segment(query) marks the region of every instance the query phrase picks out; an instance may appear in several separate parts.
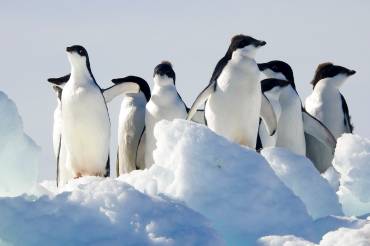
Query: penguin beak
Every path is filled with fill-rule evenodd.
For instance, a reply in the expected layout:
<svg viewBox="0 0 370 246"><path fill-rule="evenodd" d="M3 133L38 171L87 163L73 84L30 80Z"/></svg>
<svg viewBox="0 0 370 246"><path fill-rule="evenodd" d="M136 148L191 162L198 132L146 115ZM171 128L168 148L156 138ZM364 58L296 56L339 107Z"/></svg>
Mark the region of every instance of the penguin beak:
<svg viewBox="0 0 370 246"><path fill-rule="evenodd" d="M66 50L66 52L73 52L73 48L71 47L67 47Z"/></svg>
<svg viewBox="0 0 370 246"><path fill-rule="evenodd" d="M357 72L354 70L349 70L348 73L349 76L351 76L355 74Z"/></svg>
<svg viewBox="0 0 370 246"><path fill-rule="evenodd" d="M258 46L261 47L266 45L267 44L266 41L259 41L259 42Z"/></svg>

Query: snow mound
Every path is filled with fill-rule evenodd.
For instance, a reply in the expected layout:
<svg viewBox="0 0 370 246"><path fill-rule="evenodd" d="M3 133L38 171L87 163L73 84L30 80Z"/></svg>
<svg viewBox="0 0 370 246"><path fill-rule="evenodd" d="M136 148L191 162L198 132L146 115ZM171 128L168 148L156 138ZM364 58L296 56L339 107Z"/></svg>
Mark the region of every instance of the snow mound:
<svg viewBox="0 0 370 246"><path fill-rule="evenodd" d="M263 246L314 246L317 245L313 243L305 240L303 238L297 237L293 235L287 235L285 236L267 236L262 238L258 241L258 245Z"/></svg>
<svg viewBox="0 0 370 246"><path fill-rule="evenodd" d="M358 228L340 228L334 231L329 232L325 234L319 244L315 244L302 238L297 237L292 235L284 236L267 236L259 239L259 245L264 246L316 246L360 246L358 245L366 246L370 246L370 221Z"/></svg>
<svg viewBox="0 0 370 246"><path fill-rule="evenodd" d="M154 133L157 140L157 148L154 153L155 164L148 170L132 173L120 177L138 189L151 194L162 193L176 199L184 201L186 205L204 215L209 219L230 245L254 243L261 235L278 234L293 232L298 234L302 232L301 226L312 222L303 203L280 181L264 158L253 150L235 144L216 134L206 127L198 124L183 120L174 120L173 122L161 121L156 125Z"/></svg>
<svg viewBox="0 0 370 246"><path fill-rule="evenodd" d="M338 198L335 192L327 181L319 173L310 160L303 156L295 154L287 149L281 148L264 148L261 153L267 160L277 176L281 179L284 184L292 190L294 194L298 196L304 203L310 215L315 219L331 215L341 215L343 214L341 206L338 201Z"/></svg>
<svg viewBox="0 0 370 246"><path fill-rule="evenodd" d="M15 104L7 96L7 95L0 91L0 137L0 196L16 196L28 191L36 184L38 173L38 164L40 149L29 136L24 133L21 117L19 115Z"/></svg>
<svg viewBox="0 0 370 246"><path fill-rule="evenodd" d="M340 184L338 192L339 199L342 204L344 213L347 215L360 215L370 213L370 140L361 137L356 135L348 134L343 134L337 141L337 145L333 164L335 168L340 174Z"/></svg>
<svg viewBox="0 0 370 246"><path fill-rule="evenodd" d="M163 196L152 197L138 191L128 184L116 179L109 178L105 179L94 177L87 177L71 181L61 193L53 194L53 186L45 193L52 193L52 197L47 196L35 197L25 196L13 198L0 198L0 238L4 241L14 245L222 245L223 243L204 217L180 203ZM42 187L48 189L45 182Z"/></svg>

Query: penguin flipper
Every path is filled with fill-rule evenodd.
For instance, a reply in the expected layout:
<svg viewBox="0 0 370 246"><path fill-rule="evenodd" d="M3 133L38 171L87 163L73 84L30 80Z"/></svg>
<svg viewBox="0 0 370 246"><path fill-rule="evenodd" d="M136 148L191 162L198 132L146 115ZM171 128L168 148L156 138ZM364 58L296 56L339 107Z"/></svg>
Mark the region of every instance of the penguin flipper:
<svg viewBox="0 0 370 246"><path fill-rule="evenodd" d="M205 111L204 109L200 109L196 111L192 119L192 121L197 122L197 123L205 125Z"/></svg>
<svg viewBox="0 0 370 246"><path fill-rule="evenodd" d="M102 90L103 95L105 99L106 103L108 103L113 100L113 99L119 95L129 93L138 93L140 89L138 84L136 82L128 81L120 81L119 79L115 79L111 81L116 84L112 86Z"/></svg>
<svg viewBox="0 0 370 246"><path fill-rule="evenodd" d="M209 83L209 84L198 96L194 102L188 113L187 120L191 120L196 113L198 108L200 107L200 105L204 104L212 93L215 91L216 84L216 80L214 80Z"/></svg>
<svg viewBox="0 0 370 246"><path fill-rule="evenodd" d="M57 175L56 180L56 186L59 187L60 183L60 159L61 143L61 135L60 133L59 138L58 145L56 146L57 148L57 164L56 177Z"/></svg>
<svg viewBox="0 0 370 246"><path fill-rule="evenodd" d="M302 111L302 115L304 131L305 133L310 135L315 138L322 143L327 146L331 149L332 153L334 153L336 145L336 140L335 138L327 127L318 120L303 109Z"/></svg>
<svg viewBox="0 0 370 246"><path fill-rule="evenodd" d="M108 158L106 164L105 170L104 177L109 177L110 175L110 157L108 154Z"/></svg>
<svg viewBox="0 0 370 246"><path fill-rule="evenodd" d="M266 96L262 93L260 115L270 135L271 136L275 134L277 127L277 118L274 110L273 107Z"/></svg>
<svg viewBox="0 0 370 246"><path fill-rule="evenodd" d="M67 83L70 78L71 73L66 75L58 78L48 78L47 80L48 82L56 85L60 87L63 87L65 83Z"/></svg>
<svg viewBox="0 0 370 246"><path fill-rule="evenodd" d="M340 95L341 97L342 107L344 115L344 124L346 129L346 133L353 133L353 130L354 128L351 122L351 116L350 118L348 107L345 99L343 95L341 93Z"/></svg>

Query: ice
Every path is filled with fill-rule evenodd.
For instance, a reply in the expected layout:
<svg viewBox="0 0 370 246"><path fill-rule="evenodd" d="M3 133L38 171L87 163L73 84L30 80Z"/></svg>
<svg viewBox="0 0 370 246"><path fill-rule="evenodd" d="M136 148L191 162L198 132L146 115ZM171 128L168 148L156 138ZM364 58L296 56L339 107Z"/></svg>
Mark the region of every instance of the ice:
<svg viewBox="0 0 370 246"><path fill-rule="evenodd" d="M337 191L339 188L340 182L339 184L340 175L335 169L333 166L330 166L325 172L321 174L322 177L326 179L335 191Z"/></svg>
<svg viewBox="0 0 370 246"><path fill-rule="evenodd" d="M181 202L175 201L164 196L149 196L136 190L128 184L116 179L110 178L85 177L71 182L56 194L49 196L34 197L24 196L13 198L0 198L0 239L15 245L222 245L223 242L205 218L201 215L184 206ZM53 193L53 188L51 183L43 183L44 188L52 187L48 193Z"/></svg>
<svg viewBox="0 0 370 246"><path fill-rule="evenodd" d="M6 94L0 91L0 161L0 196L17 196L30 190L36 183L38 172L38 165L40 149L31 138L24 133L22 121L18 113L16 106L13 101L8 98Z"/></svg>
<svg viewBox="0 0 370 246"><path fill-rule="evenodd" d="M343 134L341 138L338 139L333 164L335 168L340 174L340 184L338 192L338 195L343 206L344 213L347 215L360 215L370 213L370 140L361 137L357 135L347 134Z"/></svg>
<svg viewBox="0 0 370 246"><path fill-rule="evenodd" d="M173 198L184 201L186 205L204 215L209 219L230 245L246 245L246 243L254 243L260 236L274 233L278 234L290 232L294 232L298 234L302 232L301 226L309 224L311 220L303 203L280 181L264 158L253 150L230 142L216 134L206 127L201 125L183 120L174 120L173 122L161 121L156 125L154 134L157 140L157 148L154 153L155 164L148 170L127 175L120 178L132 184L136 188L144 192L165 194Z"/></svg>
<svg viewBox="0 0 370 246"><path fill-rule="evenodd" d="M278 177L282 180L284 184L292 190L294 194L298 196L304 203L310 215L315 219L331 215L341 215L343 214L341 206L338 201L338 198L335 192L330 185L320 174L309 159L303 156L295 154L287 149L281 148L270 148L272 147L263 149L261 153L266 159Z"/></svg>

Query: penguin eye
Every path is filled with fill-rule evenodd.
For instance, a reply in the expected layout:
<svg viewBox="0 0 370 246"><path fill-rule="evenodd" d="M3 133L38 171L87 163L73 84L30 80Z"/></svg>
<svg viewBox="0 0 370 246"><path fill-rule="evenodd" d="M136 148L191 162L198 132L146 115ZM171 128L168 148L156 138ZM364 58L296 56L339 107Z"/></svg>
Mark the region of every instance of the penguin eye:
<svg viewBox="0 0 370 246"><path fill-rule="evenodd" d="M83 55L83 50L81 49L77 52L81 55Z"/></svg>

